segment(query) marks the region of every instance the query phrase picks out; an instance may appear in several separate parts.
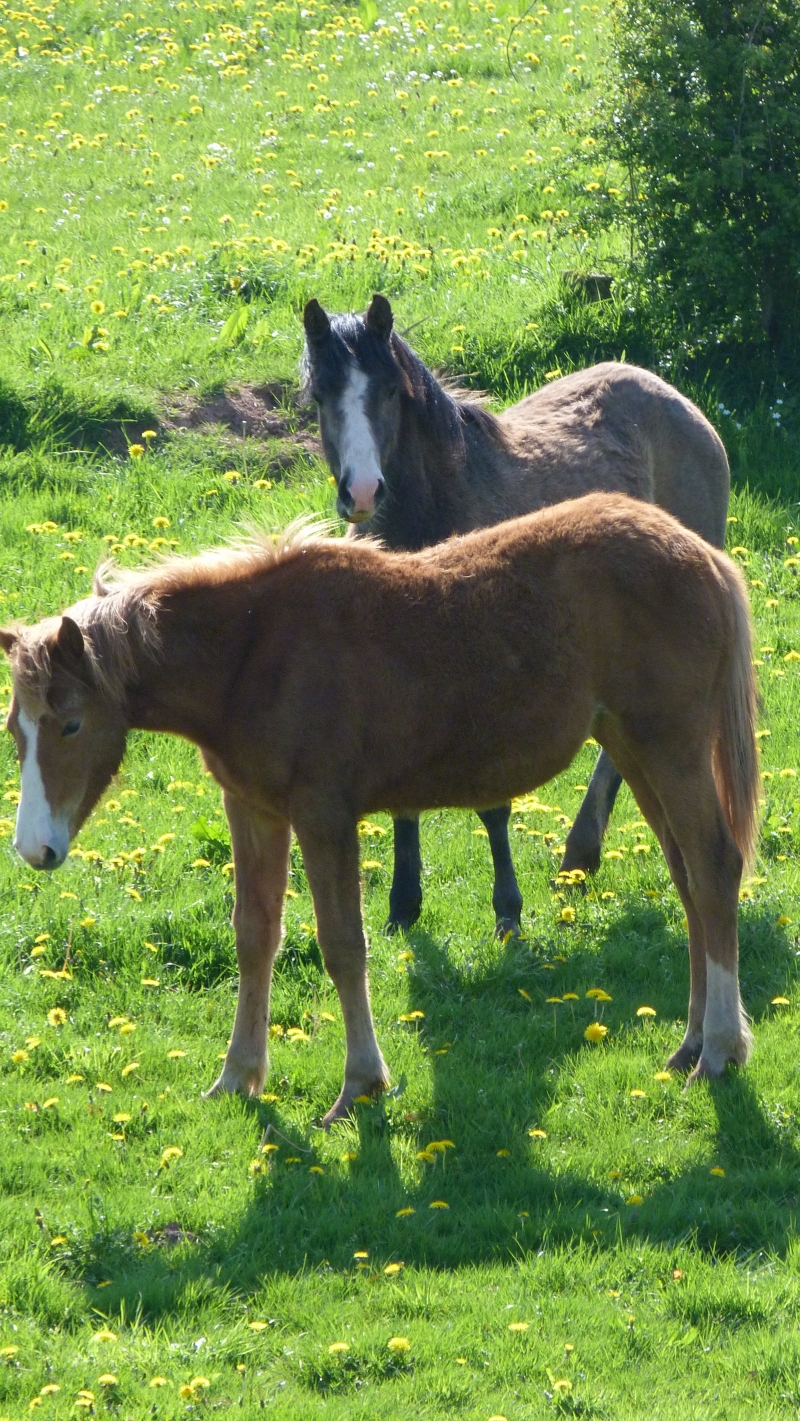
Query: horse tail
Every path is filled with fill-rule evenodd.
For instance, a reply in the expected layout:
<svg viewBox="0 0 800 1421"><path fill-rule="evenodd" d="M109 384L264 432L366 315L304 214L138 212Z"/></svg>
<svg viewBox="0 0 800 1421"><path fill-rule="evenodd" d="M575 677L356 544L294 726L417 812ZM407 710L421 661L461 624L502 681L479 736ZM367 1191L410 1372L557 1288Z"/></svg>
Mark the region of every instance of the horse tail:
<svg viewBox="0 0 800 1421"><path fill-rule="evenodd" d="M730 829L747 869L753 863L758 831L758 806L760 795L760 777L755 729L760 702L752 660L752 622L744 580L738 569L724 555L714 552L714 559L730 593L734 616L734 641L724 687L713 757L715 779L719 796Z"/></svg>

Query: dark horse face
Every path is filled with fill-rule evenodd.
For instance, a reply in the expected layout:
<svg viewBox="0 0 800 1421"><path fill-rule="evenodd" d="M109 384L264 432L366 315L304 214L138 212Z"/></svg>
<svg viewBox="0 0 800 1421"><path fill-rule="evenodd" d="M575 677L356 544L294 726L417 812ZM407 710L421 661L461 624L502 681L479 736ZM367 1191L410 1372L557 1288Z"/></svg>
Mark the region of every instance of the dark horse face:
<svg viewBox="0 0 800 1421"><path fill-rule="evenodd" d="M405 378L392 351L393 312L387 299L376 293L364 318L352 314L329 317L315 298L307 303L304 313L306 343L303 360L304 384L317 405L323 447L338 488L337 511L346 520L357 524L371 518L386 492L384 471L397 446L401 416L400 397Z"/></svg>

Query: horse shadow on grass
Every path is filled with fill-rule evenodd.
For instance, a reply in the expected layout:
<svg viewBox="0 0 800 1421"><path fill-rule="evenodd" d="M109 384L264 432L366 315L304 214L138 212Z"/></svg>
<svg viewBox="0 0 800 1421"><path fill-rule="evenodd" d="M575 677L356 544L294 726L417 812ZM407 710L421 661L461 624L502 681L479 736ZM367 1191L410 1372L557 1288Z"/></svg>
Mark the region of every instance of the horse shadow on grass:
<svg viewBox="0 0 800 1421"><path fill-rule="evenodd" d="M800 1135L791 1111L759 1099L750 1069L682 1094L680 1079L659 1083L652 1078L679 1039L689 990L686 952L657 907L630 908L598 934L576 935L556 961L545 962L524 943L501 944L488 964L454 963L443 944L421 930L411 936L414 959L408 971L409 1005L425 1016L378 1027L389 1061L409 1054L401 1033L422 1032L433 1083L429 1105L415 1114L401 1090L376 1104L360 1106L356 1120L334 1128L346 1169L316 1164L320 1135L285 1123L279 1103L210 1102L208 1109L245 1110L283 1147L269 1156L269 1173L255 1178L248 1206L212 1236L109 1269L116 1279L98 1298L106 1312L139 1305L151 1320L172 1312L190 1298L256 1291L266 1275L292 1276L303 1269L380 1272L395 1264L447 1268L516 1259L531 1251L581 1242L612 1250L623 1236L676 1246L686 1241L715 1253L785 1252L795 1232L800 1184ZM757 1025L768 1018L796 965L793 945L774 923L752 912L743 916L744 995ZM596 1009L604 1012L614 1049L586 1044L583 1031ZM660 1025L652 1029L635 1016L637 1006L655 1001ZM597 1009L585 991L599 984L612 1000ZM303 1154L293 1156L281 1136L296 1140ZM713 1134L712 1154L695 1141Z"/></svg>

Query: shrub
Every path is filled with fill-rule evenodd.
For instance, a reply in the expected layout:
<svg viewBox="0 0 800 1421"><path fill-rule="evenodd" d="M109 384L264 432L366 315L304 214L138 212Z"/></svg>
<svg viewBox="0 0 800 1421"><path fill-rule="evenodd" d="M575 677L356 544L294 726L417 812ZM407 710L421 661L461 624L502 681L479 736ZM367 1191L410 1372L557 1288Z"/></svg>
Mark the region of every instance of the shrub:
<svg viewBox="0 0 800 1421"><path fill-rule="evenodd" d="M748 343L782 354L797 345L800 320L800 11L795 0L619 0L614 11L615 75L600 108L599 135L609 155L627 169L629 187L627 210L640 268L669 304L688 341L702 347Z"/></svg>

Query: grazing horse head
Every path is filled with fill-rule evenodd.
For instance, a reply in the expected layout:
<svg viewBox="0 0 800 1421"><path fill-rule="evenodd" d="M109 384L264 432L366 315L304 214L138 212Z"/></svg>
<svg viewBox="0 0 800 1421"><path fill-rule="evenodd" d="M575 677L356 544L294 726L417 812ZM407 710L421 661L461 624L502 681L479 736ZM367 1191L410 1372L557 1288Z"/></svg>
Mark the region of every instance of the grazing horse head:
<svg viewBox="0 0 800 1421"><path fill-rule="evenodd" d="M67 615L27 629L0 630L0 645L11 661L14 689L7 725L16 742L21 770L21 795L16 819L15 848L32 868L52 870L63 864L70 843L121 763L127 730L121 710L98 676L95 661L78 623Z"/></svg>
<svg viewBox="0 0 800 1421"><path fill-rule="evenodd" d="M340 516L355 524L371 518L386 492L384 470L397 446L401 425L400 395L407 380L393 350L393 316L389 301L376 293L364 318L353 314L329 317L315 298L306 303L304 315L306 342L303 360L304 385L318 407L320 430L325 453L337 484L337 509Z"/></svg>

